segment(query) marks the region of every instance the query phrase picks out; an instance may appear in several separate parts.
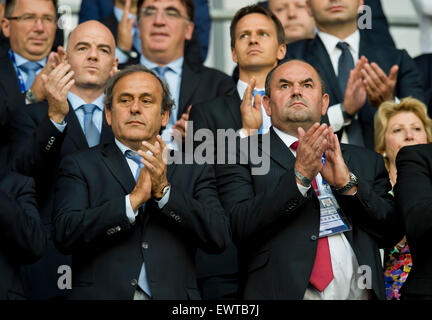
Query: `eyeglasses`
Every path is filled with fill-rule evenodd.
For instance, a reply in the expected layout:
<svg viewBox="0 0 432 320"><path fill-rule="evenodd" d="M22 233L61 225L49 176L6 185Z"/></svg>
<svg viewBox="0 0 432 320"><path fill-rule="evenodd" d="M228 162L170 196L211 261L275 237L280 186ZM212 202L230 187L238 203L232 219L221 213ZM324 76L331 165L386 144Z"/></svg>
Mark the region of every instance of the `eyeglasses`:
<svg viewBox="0 0 432 320"><path fill-rule="evenodd" d="M25 14L21 16L10 17L6 17L6 19L11 20L17 20L17 21L27 25L32 25L36 24L39 19L42 21L43 25L52 25L56 23L57 19L55 16L46 15L42 16L39 16L31 14Z"/></svg>
<svg viewBox="0 0 432 320"><path fill-rule="evenodd" d="M189 21L189 18L188 18L184 16L175 8L167 8L161 12L164 19L170 20L174 20L185 19ZM153 18L158 14L159 10L153 7L146 7L148 8L144 8L141 12L141 17L144 18L148 19Z"/></svg>

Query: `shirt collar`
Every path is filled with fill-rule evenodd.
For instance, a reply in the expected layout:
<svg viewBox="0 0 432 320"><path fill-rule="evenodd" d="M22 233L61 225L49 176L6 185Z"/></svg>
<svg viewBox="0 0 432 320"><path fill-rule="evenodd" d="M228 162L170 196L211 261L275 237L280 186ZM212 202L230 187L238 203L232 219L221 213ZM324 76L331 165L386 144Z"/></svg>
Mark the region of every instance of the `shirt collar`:
<svg viewBox="0 0 432 320"><path fill-rule="evenodd" d="M27 59L20 55L15 52L13 52L13 53L15 57L15 61L17 66L19 67L25 63L29 62L30 60ZM46 59L46 56L44 59L37 61L33 61L36 62L43 68L45 66L47 57Z"/></svg>
<svg viewBox="0 0 432 320"><path fill-rule="evenodd" d="M74 110L75 111L82 106L82 105L87 104L83 99L76 95L70 92L68 94L68 100ZM104 94L103 94L100 96L92 102L90 103L96 105L99 110L102 111L103 111L104 107L103 98L104 98Z"/></svg>
<svg viewBox="0 0 432 320"><path fill-rule="evenodd" d="M133 150L122 143L116 138L115 137L115 142L117 146L120 150L125 157L125 155L126 151L130 150L134 151Z"/></svg>
<svg viewBox="0 0 432 320"><path fill-rule="evenodd" d="M248 85L249 84L241 80L238 80L237 85L237 90L239 95L241 99L242 101L243 99L243 97ZM255 90L266 91L263 89L257 88L253 89Z"/></svg>
<svg viewBox="0 0 432 320"><path fill-rule="evenodd" d="M289 149L290 147L294 142L298 141L298 138L290 135L284 132L273 126L273 128L276 133Z"/></svg>
<svg viewBox="0 0 432 320"><path fill-rule="evenodd" d="M177 74L181 74L184 60L184 57L182 57L169 63L164 66L170 67L168 68L173 71ZM140 62L143 65L149 69L152 70L157 67L159 67L159 65L149 60L143 55L141 55Z"/></svg>
<svg viewBox="0 0 432 320"><path fill-rule="evenodd" d="M356 31L346 38L344 39L339 39L339 38L327 33L318 30L318 34L322 41L328 53L332 52L336 49L336 45L341 41L348 43L350 47L356 54L358 57L359 50L360 38L360 34L358 28Z"/></svg>

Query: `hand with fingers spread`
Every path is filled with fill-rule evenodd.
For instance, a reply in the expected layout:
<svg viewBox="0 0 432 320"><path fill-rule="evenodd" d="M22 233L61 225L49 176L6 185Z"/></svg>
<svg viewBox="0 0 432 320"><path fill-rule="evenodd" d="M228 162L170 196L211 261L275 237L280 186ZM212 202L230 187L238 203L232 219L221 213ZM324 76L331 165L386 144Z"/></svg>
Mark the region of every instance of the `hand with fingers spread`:
<svg viewBox="0 0 432 320"><path fill-rule="evenodd" d="M57 123L62 123L65 117L69 111L69 107L67 99L67 95L69 91L75 82L73 78L74 74L71 70L71 66L65 62L62 62L56 67L51 71L49 75L45 74L41 76L44 83L45 90L49 108L48 109L48 115L50 119Z"/></svg>
<svg viewBox="0 0 432 320"><path fill-rule="evenodd" d="M261 108L261 104L262 98L259 94L253 97L253 92L256 83L256 79L252 78L249 82L246 90L244 94L242 102L240 106L242 121L242 128L248 136L250 135L252 129L259 130L263 122L263 118Z"/></svg>
<svg viewBox="0 0 432 320"><path fill-rule="evenodd" d="M42 75L49 75L54 68L66 60L66 55L63 47L59 46L57 52L51 52L48 57L46 64L38 74L35 79L32 85L31 90L33 94L38 101L42 101L46 99L46 95L44 83L42 79Z"/></svg>
<svg viewBox="0 0 432 320"><path fill-rule="evenodd" d="M179 131L181 133L183 142L185 141L186 129L187 121L189 120L189 116L192 106L191 104L188 108L186 113L183 113L181 117L172 128Z"/></svg>
<svg viewBox="0 0 432 320"><path fill-rule="evenodd" d="M150 175L151 179L151 192L153 197L157 199L161 199L163 190L168 184L167 175L166 177L167 169L167 148L160 135L159 134L156 138L157 141L153 144L145 141L143 143L143 149L138 151L138 154L143 157L142 162L146 168ZM152 154L145 151L149 150Z"/></svg>
<svg viewBox="0 0 432 320"><path fill-rule="evenodd" d="M329 130L327 147L325 151L325 163L320 171L323 178L329 185L337 189L343 187L349 183L350 179L349 170L344 161L340 147L339 141L337 135L334 133L332 128L330 126ZM353 194L358 188L354 187L348 191L347 194Z"/></svg>
<svg viewBox="0 0 432 320"><path fill-rule="evenodd" d="M397 80L397 75L399 68L396 64L391 68L388 77L385 73L375 62L369 64L365 64L362 70L362 74L364 78L364 84L366 88L368 96L369 101L373 106L378 108L382 102L394 99L394 90Z"/></svg>
<svg viewBox="0 0 432 320"><path fill-rule="evenodd" d="M130 18L128 17L130 12L131 0L126 0L125 6L121 21L119 22L117 32L117 46L122 50L127 52L131 51L133 44L133 28L135 21L134 17Z"/></svg>
<svg viewBox="0 0 432 320"><path fill-rule="evenodd" d="M299 127L298 132L299 142L296 153L296 161L294 167L300 174L307 178L312 180L322 168L322 156L327 147L327 143L328 128L326 124L315 123L306 133L303 128ZM301 184L300 180L296 177L297 183Z"/></svg>
<svg viewBox="0 0 432 320"><path fill-rule="evenodd" d="M350 74L346 88L342 105L345 110L348 114L353 115L364 106L367 96L366 88L363 82L361 69L362 70L365 64L367 64L367 59L363 56L362 56L353 70L351 70Z"/></svg>
<svg viewBox="0 0 432 320"><path fill-rule="evenodd" d="M134 188L130 194L129 198L133 211L135 211L151 198L152 181L149 172L144 166L140 171L136 184Z"/></svg>

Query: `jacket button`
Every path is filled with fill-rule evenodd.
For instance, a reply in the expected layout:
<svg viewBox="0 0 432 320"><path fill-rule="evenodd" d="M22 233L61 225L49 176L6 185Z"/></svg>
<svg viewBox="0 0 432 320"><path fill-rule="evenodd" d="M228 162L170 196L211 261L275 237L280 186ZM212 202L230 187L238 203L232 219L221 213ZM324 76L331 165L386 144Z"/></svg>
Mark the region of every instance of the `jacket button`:
<svg viewBox="0 0 432 320"><path fill-rule="evenodd" d="M130 284L135 287L137 284L138 283L136 279L132 279Z"/></svg>
<svg viewBox="0 0 432 320"><path fill-rule="evenodd" d="M149 245L148 242L143 242L142 245L143 250L144 249L148 249Z"/></svg>
<svg viewBox="0 0 432 320"><path fill-rule="evenodd" d="M319 238L315 235L312 235L310 238L311 240L315 241Z"/></svg>

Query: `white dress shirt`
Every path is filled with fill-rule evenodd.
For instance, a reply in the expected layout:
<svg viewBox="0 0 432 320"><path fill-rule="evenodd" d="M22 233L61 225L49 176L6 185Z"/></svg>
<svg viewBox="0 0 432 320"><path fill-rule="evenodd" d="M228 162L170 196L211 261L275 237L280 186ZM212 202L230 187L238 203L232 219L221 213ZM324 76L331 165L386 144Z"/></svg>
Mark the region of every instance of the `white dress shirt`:
<svg viewBox="0 0 432 320"><path fill-rule="evenodd" d="M369 296L368 290L363 290L358 287L356 275L359 267L355 254L349 242L343 233L339 233L328 237L329 246L333 272L334 278L326 288L321 293L309 284L304 295L304 300L367 300ZM295 156L297 152L289 147L299 138L290 135L274 127L276 133ZM320 196L331 193L331 189L326 187L323 183L322 176L318 173L316 180ZM307 187L297 184L301 193L305 198L307 192L311 186Z"/></svg>

